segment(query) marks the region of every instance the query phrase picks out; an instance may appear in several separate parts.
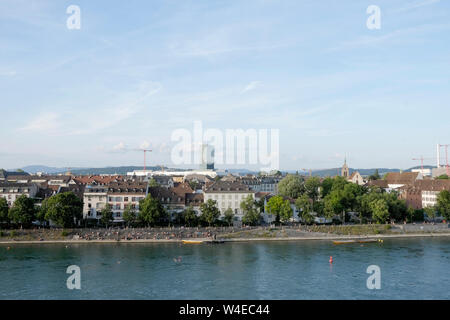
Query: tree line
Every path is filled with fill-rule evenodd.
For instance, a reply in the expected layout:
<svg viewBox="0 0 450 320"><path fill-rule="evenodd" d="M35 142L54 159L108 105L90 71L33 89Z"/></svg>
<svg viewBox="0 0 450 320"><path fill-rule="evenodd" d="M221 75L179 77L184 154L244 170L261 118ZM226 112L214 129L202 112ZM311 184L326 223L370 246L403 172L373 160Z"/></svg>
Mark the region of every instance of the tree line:
<svg viewBox="0 0 450 320"><path fill-rule="evenodd" d="M341 216L343 221L348 221L351 212L355 214L361 223L370 222L374 223L423 221L425 212L430 218L439 215L450 219L450 193L444 190L438 195L436 207L415 210L407 206L405 200L399 199L399 195L396 191L388 192L381 188L375 186L369 187L352 183L341 177L328 177L322 180L317 177L304 178L298 175L288 175L279 182L278 187L279 197L295 199L295 206L299 211L303 222L311 223L316 216L332 219ZM270 198L268 205L270 211L273 202L275 208L281 208L281 199ZM280 210L272 210L282 218L286 219L289 209ZM286 208L288 200L284 200Z"/></svg>
<svg viewBox="0 0 450 320"><path fill-rule="evenodd" d="M314 217L323 217L329 219L340 217L340 220L349 221L351 212L358 218L360 223L375 223L423 221L425 212L428 217L433 218L438 215L450 220L450 192L444 190L439 193L436 206L418 210L407 207L406 202L398 198L398 192L389 192L377 187L367 187L351 183L340 177L320 179L316 177L305 178L298 175L288 175L278 183L278 195L270 197L266 204L263 199L257 201L250 195L243 200L240 205L242 212L242 222L246 225L259 225L262 221L262 213L266 212L275 216L275 222L280 223L289 222L293 216L293 207L297 208L303 223L309 224L314 223ZM34 200L23 195L18 197L10 209L5 198L0 198L0 227L11 227L30 228L36 220L42 225L48 225L50 221L55 225L65 228L86 226L91 219L83 219L83 202L72 192L57 194L43 200L39 206ZM166 226L172 224L191 226L208 226L233 225L235 218L235 214L231 208L225 210L222 216L216 201L210 199L200 205L199 216L191 205L182 211L170 214L157 198L148 195L145 199L140 201L138 211L128 204L124 209L122 217L125 225L132 227ZM99 212L100 219L94 221L102 226L108 227L113 223L114 219L112 207L108 203Z"/></svg>
<svg viewBox="0 0 450 320"><path fill-rule="evenodd" d="M64 192L44 199L40 205L35 200L24 195L18 197L10 209L5 198L0 198L0 227L9 227L31 228L34 222L39 222L40 226L52 224L64 228L83 227L94 220L99 226L110 227L114 220L114 213L110 204L106 204L98 213L99 219L83 219L83 202L72 192ZM203 226L232 225L236 214L229 208L220 220L221 213L217 206L217 202L211 199L200 205L200 212L199 216L192 206L187 207L184 211L170 214L157 198L147 195L147 197L140 201L138 211L129 204L125 206L122 216L125 225L132 227L142 227L165 226L173 223L188 226ZM240 204L244 213L243 222L249 225L255 225L261 223L260 203L254 201L253 197L249 196Z"/></svg>

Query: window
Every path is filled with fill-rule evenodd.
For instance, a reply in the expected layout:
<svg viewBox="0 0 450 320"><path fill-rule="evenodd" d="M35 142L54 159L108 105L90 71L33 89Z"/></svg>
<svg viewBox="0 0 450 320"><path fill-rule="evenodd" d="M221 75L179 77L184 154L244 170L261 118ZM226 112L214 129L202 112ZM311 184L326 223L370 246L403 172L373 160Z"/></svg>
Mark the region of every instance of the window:
<svg viewBox="0 0 450 320"><path fill-rule="evenodd" d="M128 197L124 197L124 202L128 202Z"/></svg>

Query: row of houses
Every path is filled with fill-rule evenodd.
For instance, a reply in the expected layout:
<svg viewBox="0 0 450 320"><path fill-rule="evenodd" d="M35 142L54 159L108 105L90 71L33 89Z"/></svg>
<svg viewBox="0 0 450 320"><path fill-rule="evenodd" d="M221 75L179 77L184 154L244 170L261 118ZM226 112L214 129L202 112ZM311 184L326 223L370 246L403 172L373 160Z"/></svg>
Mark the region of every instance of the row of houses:
<svg viewBox="0 0 450 320"><path fill-rule="evenodd" d="M200 205L210 199L216 201L222 215L227 209L231 209L235 215L236 220L242 220L243 214L240 204L248 196L259 199L276 193L279 178L246 176L242 177L227 175L222 180L216 181L211 177L202 175L188 175L182 178L167 176L134 177L117 175L91 176L10 174L0 181L0 197L6 198L9 206L13 205L15 200L22 195L36 199L38 203L44 199L56 194L72 190L83 202L83 216L87 219L100 219L101 211L107 204L111 206L115 222L122 222L124 210L129 206L135 211L139 211L139 202L149 194L158 199L168 212L173 216L183 211L188 207L192 207L196 213L200 214ZM153 186L156 181L157 186Z"/></svg>
<svg viewBox="0 0 450 320"><path fill-rule="evenodd" d="M434 207L437 203L437 197L440 192L444 190L450 191L450 180L440 179L433 179L430 177L424 177L421 172L392 172L387 174L385 178L381 180L369 181L368 186L376 186L384 189L389 192L396 190L399 194L399 198L405 200L407 205L415 209L422 209L428 207Z"/></svg>

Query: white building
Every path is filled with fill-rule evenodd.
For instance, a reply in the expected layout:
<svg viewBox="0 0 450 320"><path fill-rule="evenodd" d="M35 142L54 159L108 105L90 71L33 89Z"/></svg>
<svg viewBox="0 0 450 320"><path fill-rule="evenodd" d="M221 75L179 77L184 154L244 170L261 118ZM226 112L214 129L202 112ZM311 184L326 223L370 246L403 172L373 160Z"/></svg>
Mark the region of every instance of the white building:
<svg viewBox="0 0 450 320"><path fill-rule="evenodd" d="M139 202L145 198L147 194L147 183L129 182L121 182L117 183L112 183L105 185L87 185L84 192L83 199L84 204L83 213L83 217L89 219L101 219L101 211L108 203L110 206L113 213L114 221L119 222L123 221L123 212L128 204L137 212L139 209Z"/></svg>
<svg viewBox="0 0 450 320"><path fill-rule="evenodd" d="M388 188L393 189L397 189L406 185L413 185L416 181L423 180L423 176L422 173L418 172L389 172L384 180L388 183Z"/></svg>
<svg viewBox="0 0 450 320"><path fill-rule="evenodd" d="M217 174L214 170L197 170L175 171L169 171L163 170L165 171L141 170L135 170L131 172L127 172L127 176L133 176L140 177L145 176L149 177L154 176L165 176L163 175L172 176L181 176L185 177L191 175L206 175L214 178L218 175Z"/></svg>
<svg viewBox="0 0 450 320"><path fill-rule="evenodd" d="M231 208L237 219L242 220L243 215L243 211L240 207L241 202L248 196L254 197L255 192L245 185L239 182L225 181L217 181L207 188L204 193L204 203L211 199L217 202L217 206L221 213L222 216L228 208Z"/></svg>
<svg viewBox="0 0 450 320"><path fill-rule="evenodd" d="M83 218L88 219L100 219L101 215L100 211L104 208L107 202L107 197L108 187L100 185L86 185L83 196Z"/></svg>
<svg viewBox="0 0 450 320"><path fill-rule="evenodd" d="M119 222L123 222L123 213L127 206L131 206L131 209L138 213L139 209L139 201L145 199L147 192L147 183L112 183L108 185L107 198L108 196L107 202L111 207L113 213L114 221Z"/></svg>
<svg viewBox="0 0 450 320"><path fill-rule="evenodd" d="M38 192L38 188L36 184L32 183L27 183L5 182L0 182L0 197L7 199L8 206L12 206L17 198L23 195L27 196L29 198L34 198L37 192Z"/></svg>
<svg viewBox="0 0 450 320"><path fill-rule="evenodd" d="M360 185L364 185L365 183L364 179L358 171L354 171L347 180L348 181L352 183Z"/></svg>

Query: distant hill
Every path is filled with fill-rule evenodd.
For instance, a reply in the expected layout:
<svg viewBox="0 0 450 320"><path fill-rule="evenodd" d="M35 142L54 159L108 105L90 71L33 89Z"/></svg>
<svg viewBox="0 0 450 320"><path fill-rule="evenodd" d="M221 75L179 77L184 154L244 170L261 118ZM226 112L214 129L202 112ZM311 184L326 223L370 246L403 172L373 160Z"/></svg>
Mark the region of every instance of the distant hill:
<svg viewBox="0 0 450 320"><path fill-rule="evenodd" d="M120 166L116 167L90 168L70 168L70 170L74 175L87 175L110 174L126 174L135 170L143 170L143 167L139 166ZM56 174L68 172L69 168L59 167L50 167L42 165L31 165L21 168L24 171L33 174L40 172L51 174ZM382 177L385 173L392 172L400 172L402 169L392 168L381 168L361 169L349 168L350 174L358 170L362 176L367 176L374 174L377 169ZM342 168L332 168L328 169L312 170L312 175L321 177L334 176L340 174ZM246 169L227 169L229 170L220 169L217 174L224 175L228 173L241 175L252 174L256 175L258 172ZM148 166L147 170L161 170L161 166ZM422 166L417 166L402 171L409 172L414 169L420 169ZM165 170L178 171L183 171L188 169L181 169L165 168ZM305 172L302 170L297 170L300 175L309 175L309 172ZM297 171L293 170L290 170L282 172L286 173L295 174ZM433 166L424 166L424 168L433 168Z"/></svg>
<svg viewBox="0 0 450 320"><path fill-rule="evenodd" d="M401 171L406 172L410 172L414 169L421 169L421 165L407 169L389 168L379 168L363 169L349 168L350 174L357 171L363 176L369 176L373 174L378 170L380 177L389 172L399 172ZM313 170L311 175L316 176L324 177L331 176L335 176L341 173L341 168L331 168L333 169ZM423 169L431 169L435 167L431 166L425 166L424 164ZM300 172L298 173L307 175L310 173L304 172Z"/></svg>
<svg viewBox="0 0 450 320"><path fill-rule="evenodd" d="M65 173L70 170L74 175L89 175L112 174L118 174L122 175L135 170L143 170L143 167L139 166L122 166L114 167L92 168L73 168L55 167L51 167L40 165L32 165L21 168L22 170L31 174L34 174L38 172L41 172L49 174L56 174ZM161 166L150 166L145 169L152 170L161 170ZM174 171L178 171L182 169L169 169ZM164 169L169 170L168 167Z"/></svg>
<svg viewBox="0 0 450 320"><path fill-rule="evenodd" d="M63 173L68 171L68 168L48 167L49 166L39 165L31 165L21 168L24 171L29 173L34 174L38 172L48 173L50 174Z"/></svg>
<svg viewBox="0 0 450 320"><path fill-rule="evenodd" d="M363 169L349 168L350 175L351 174L356 171L357 171L363 176L368 176L374 174L377 169L379 173L382 177L385 173L392 172L398 172L402 171L400 169L392 168L379 168ZM313 170L311 175L316 176L323 177L340 175L341 173L341 168L332 168L330 169ZM298 172L302 174L308 175L309 173L302 172ZM403 170L406 171L408 170Z"/></svg>
<svg viewBox="0 0 450 320"><path fill-rule="evenodd" d="M135 170L143 170L143 167L135 166L118 166L120 167L116 167L94 168L88 168L72 169L71 172L75 175L91 175L112 174L125 175L128 173L126 172L131 172ZM153 166L155 167L149 166L151 167L146 167L147 170L160 170L162 169L158 166L159 167Z"/></svg>

